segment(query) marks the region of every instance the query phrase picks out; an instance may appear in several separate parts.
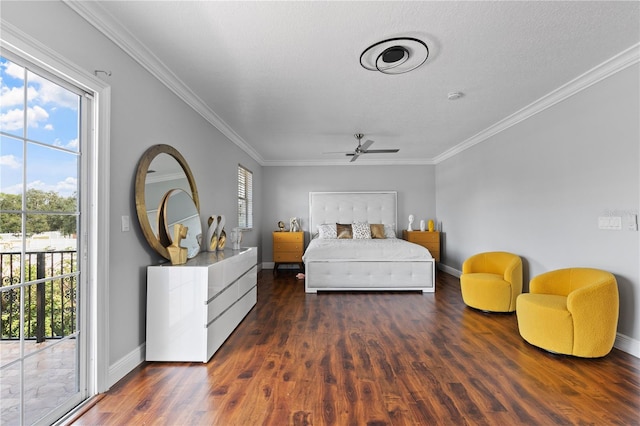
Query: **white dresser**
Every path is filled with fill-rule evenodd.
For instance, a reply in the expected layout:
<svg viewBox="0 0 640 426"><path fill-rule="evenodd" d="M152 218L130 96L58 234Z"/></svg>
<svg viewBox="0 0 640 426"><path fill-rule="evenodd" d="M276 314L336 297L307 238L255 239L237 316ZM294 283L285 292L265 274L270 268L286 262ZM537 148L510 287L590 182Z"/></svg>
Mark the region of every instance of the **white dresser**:
<svg viewBox="0 0 640 426"><path fill-rule="evenodd" d="M252 247L215 253L203 252L189 260L186 264L173 266L169 264L147 267L146 361L157 361L207 362L257 302L257 247Z"/></svg>

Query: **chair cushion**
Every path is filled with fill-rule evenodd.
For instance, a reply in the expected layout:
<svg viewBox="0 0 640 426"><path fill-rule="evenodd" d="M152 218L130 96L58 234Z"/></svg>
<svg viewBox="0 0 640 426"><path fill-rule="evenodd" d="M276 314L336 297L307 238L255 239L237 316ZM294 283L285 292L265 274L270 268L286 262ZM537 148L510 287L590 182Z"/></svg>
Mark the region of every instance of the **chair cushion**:
<svg viewBox="0 0 640 426"><path fill-rule="evenodd" d="M503 279L503 275L499 275L490 273L470 273L461 275L460 280L463 300L466 305L477 309L494 312L511 312L515 309L510 309L512 294L512 288L511 284Z"/></svg>
<svg viewBox="0 0 640 426"><path fill-rule="evenodd" d="M574 338L573 321L572 315L567 309L567 297L554 295L525 293L518 296L516 303L517 318L520 335L528 342L549 351L569 355L573 353Z"/></svg>

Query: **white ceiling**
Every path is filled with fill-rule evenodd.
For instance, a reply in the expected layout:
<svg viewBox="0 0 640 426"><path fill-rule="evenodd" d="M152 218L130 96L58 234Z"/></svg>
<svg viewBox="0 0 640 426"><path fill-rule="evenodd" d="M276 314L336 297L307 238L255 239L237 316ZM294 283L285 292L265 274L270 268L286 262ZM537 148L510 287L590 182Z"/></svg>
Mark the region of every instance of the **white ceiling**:
<svg viewBox="0 0 640 426"><path fill-rule="evenodd" d="M518 114L523 115L542 109L540 105L561 99L563 86L631 47L636 59L640 34L640 2L595 1L460 2L454 1L412 2L328 2L103 1L66 3L127 51L262 165L350 164L345 154L324 154L333 151L352 151L357 144L352 134L359 132L375 142L371 149L400 148L398 154L372 154L361 156L355 164L428 164L437 162L509 124ZM361 68L359 56L372 43L398 36L416 37L427 43L430 53L426 62L414 71L400 75L386 75ZM447 93L460 90L465 96L455 101L447 100Z"/></svg>

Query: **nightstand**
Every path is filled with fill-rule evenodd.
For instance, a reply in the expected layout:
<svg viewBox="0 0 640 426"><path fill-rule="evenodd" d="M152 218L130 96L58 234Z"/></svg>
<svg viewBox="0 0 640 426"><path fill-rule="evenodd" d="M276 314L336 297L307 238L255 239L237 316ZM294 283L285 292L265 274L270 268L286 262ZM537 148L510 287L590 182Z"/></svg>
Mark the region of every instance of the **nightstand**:
<svg viewBox="0 0 640 426"><path fill-rule="evenodd" d="M297 263L302 271L304 269L302 259L304 248L304 232L281 232L275 231L272 233L273 245L274 274L277 273L278 266L283 263Z"/></svg>
<svg viewBox="0 0 640 426"><path fill-rule="evenodd" d="M431 254L436 261L436 262L440 262L440 232L438 231L428 232L430 231L411 231L403 230L403 234L402 238L407 241L420 245L428 249Z"/></svg>

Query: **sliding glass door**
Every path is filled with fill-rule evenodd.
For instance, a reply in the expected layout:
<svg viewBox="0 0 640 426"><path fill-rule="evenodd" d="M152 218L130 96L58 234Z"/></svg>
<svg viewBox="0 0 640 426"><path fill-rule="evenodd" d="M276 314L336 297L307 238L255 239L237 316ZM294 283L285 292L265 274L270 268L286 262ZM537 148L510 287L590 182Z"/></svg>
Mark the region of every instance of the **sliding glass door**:
<svg viewBox="0 0 640 426"><path fill-rule="evenodd" d="M0 320L0 424L21 425L53 422L87 397L86 295L85 262L88 255L82 236L85 232L83 174L83 155L89 135L92 100L85 92L17 57L7 55L0 58L1 97L0 110L0 273L1 277L0 290L1 311Z"/></svg>

